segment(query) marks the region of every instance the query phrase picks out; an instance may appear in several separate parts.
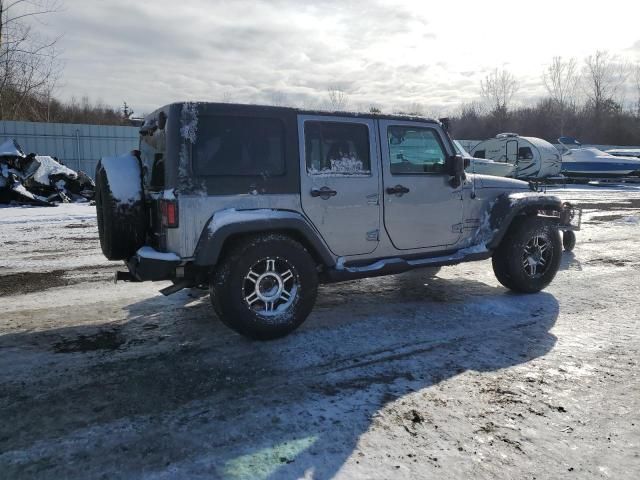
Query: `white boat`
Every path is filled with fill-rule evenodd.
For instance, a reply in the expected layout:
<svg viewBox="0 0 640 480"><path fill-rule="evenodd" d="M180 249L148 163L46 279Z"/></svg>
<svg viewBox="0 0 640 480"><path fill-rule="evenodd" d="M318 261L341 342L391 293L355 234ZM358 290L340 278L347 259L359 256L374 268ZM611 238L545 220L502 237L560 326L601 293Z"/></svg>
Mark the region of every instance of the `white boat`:
<svg viewBox="0 0 640 480"><path fill-rule="evenodd" d="M515 166L507 163L497 162L487 159L475 158L470 154L466 150L456 139L453 142L458 153L465 159L469 159L470 163L466 170L469 173L481 174L504 177L513 177L516 169Z"/></svg>
<svg viewBox="0 0 640 480"><path fill-rule="evenodd" d="M636 148L625 148L621 149L618 148L614 149L609 149L604 152L617 157L631 157L640 158L640 149Z"/></svg>
<svg viewBox="0 0 640 480"><path fill-rule="evenodd" d="M562 155L562 173L569 177L594 178L615 178L629 176L640 176L640 158L616 156L593 147L583 147L581 143L572 137L562 137L557 139L564 148Z"/></svg>
<svg viewBox="0 0 640 480"><path fill-rule="evenodd" d="M561 168L561 159L560 154L554 145L542 139L534 137L522 137L515 133L502 133L493 138L481 142L472 149L471 153L474 158L483 158L511 165L515 168L514 177L523 179L538 179L559 176Z"/></svg>

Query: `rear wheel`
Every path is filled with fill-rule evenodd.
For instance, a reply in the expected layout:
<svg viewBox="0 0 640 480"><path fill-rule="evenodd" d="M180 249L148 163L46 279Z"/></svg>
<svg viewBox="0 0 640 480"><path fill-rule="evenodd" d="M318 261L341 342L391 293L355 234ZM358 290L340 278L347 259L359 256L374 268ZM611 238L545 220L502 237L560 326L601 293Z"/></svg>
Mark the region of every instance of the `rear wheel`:
<svg viewBox="0 0 640 480"><path fill-rule="evenodd" d="M558 270L561 258L562 245L559 232L555 225L543 219L535 217L528 217L518 221L504 238L492 258L494 273L501 284L512 290L525 293L533 293L538 292L547 286L554 278Z"/></svg>
<svg viewBox="0 0 640 480"><path fill-rule="evenodd" d="M223 323L240 334L253 339L265 340L278 338L286 335L301 325L313 308L317 293L318 277L314 260L304 247L294 240L284 235L273 234L246 239L226 254L214 271L210 290L213 307Z"/></svg>

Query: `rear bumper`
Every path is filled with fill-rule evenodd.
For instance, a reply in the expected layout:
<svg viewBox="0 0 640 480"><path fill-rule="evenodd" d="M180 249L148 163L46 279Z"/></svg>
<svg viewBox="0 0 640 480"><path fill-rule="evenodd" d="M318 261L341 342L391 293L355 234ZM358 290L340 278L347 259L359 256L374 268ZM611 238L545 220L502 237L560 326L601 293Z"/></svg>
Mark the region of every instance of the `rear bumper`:
<svg viewBox="0 0 640 480"><path fill-rule="evenodd" d="M126 263L130 273L139 281L154 281L171 280L176 278L176 268L182 263L179 261L173 261L147 258L136 256L129 259Z"/></svg>

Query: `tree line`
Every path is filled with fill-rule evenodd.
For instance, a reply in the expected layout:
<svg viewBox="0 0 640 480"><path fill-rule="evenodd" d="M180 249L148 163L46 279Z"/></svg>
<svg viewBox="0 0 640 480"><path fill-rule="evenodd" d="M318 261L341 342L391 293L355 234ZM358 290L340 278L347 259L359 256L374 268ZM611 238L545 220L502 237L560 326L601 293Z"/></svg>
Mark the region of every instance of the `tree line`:
<svg viewBox="0 0 640 480"><path fill-rule="evenodd" d="M15 120L28 121L122 125L130 124L133 112L126 103L121 107L112 107L100 102L93 103L85 96L78 100L74 98L65 102L56 99L53 94L60 79L62 69L57 46L59 38L44 38L33 26L35 21L57 11L61 6L60 0L0 0L0 120Z"/></svg>
<svg viewBox="0 0 640 480"><path fill-rule="evenodd" d="M530 105L517 104L515 100L519 87L519 80L506 69L496 69L481 81L481 100L463 105L452 117L453 133L457 138L472 139L484 139L502 132L516 132L522 135L533 136L555 141L559 136L572 136L588 144L640 145L640 64L632 65L605 51L599 51L584 59L581 66L576 59L564 59L556 56L540 77L547 94Z"/></svg>
<svg viewBox="0 0 640 480"><path fill-rule="evenodd" d="M640 63L634 66L605 51L599 51L581 61L554 57L539 79L546 93L541 99L518 103L520 80L506 69L494 69L480 83L480 94L477 100L463 105L450 116L453 134L460 139L484 139L502 132L516 132L522 135L534 136L553 141L562 135L574 136L585 143L602 144L640 144ZM91 101L87 97L62 102L53 95L61 76L62 69L57 47L58 38L44 38L32 27L33 21L59 10L62 0L0 0L0 120L13 120L120 125L131 125L134 111L125 103L121 108ZM332 110L349 110L350 105L348 92L332 86L324 101L312 102L315 106ZM420 104L413 104L394 113L425 114L429 109ZM276 105L291 105L284 92L273 92L269 103ZM354 109L382 113L383 106L361 106ZM225 92L221 101L232 102L232 94Z"/></svg>

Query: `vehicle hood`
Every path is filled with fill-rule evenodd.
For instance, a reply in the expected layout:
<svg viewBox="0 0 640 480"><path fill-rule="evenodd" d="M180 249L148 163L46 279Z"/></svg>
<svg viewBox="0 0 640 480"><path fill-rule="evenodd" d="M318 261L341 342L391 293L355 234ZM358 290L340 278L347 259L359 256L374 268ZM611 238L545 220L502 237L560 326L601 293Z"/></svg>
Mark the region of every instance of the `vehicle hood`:
<svg viewBox="0 0 640 480"><path fill-rule="evenodd" d="M530 191L529 183L523 181L509 178L486 175L475 175L476 183L476 188L487 189L500 189L506 191Z"/></svg>

